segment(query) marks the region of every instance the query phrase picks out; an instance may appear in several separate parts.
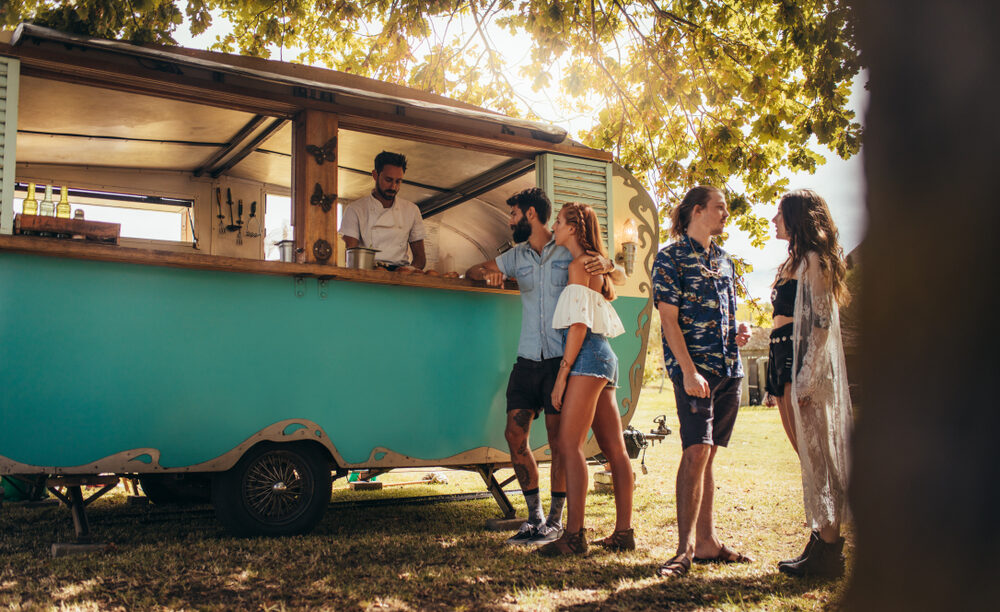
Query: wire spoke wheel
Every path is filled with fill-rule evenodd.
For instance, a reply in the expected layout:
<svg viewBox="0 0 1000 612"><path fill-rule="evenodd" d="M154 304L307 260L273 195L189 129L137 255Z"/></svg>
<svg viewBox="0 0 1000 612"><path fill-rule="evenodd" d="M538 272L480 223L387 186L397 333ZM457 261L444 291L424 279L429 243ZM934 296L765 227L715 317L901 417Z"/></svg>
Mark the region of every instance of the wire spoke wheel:
<svg viewBox="0 0 1000 612"><path fill-rule="evenodd" d="M282 525L294 521L305 511L312 494L314 476L310 467L298 454L281 450L273 450L260 456L248 466L243 479L242 495L245 506L251 515L262 522L274 525Z"/></svg>
<svg viewBox="0 0 1000 612"><path fill-rule="evenodd" d="M239 535L292 535L308 532L318 523L330 498L331 486L330 462L320 447L308 444L265 442L248 451L232 469L216 474L212 486L212 501L218 517L230 531Z"/></svg>

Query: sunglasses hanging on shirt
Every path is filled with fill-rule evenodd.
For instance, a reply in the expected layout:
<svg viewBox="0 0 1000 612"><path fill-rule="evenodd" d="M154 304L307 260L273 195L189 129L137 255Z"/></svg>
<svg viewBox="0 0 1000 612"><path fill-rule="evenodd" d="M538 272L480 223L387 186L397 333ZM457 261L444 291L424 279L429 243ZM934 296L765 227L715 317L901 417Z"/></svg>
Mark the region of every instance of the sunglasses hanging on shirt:
<svg viewBox="0 0 1000 612"><path fill-rule="evenodd" d="M704 278L719 279L723 277L722 272L718 269L719 263L718 259L713 263L709 256L708 267L703 263L700 255L694 248L689 235L687 239L693 255L694 255L698 264L701 273ZM711 242L709 248L712 247Z"/></svg>

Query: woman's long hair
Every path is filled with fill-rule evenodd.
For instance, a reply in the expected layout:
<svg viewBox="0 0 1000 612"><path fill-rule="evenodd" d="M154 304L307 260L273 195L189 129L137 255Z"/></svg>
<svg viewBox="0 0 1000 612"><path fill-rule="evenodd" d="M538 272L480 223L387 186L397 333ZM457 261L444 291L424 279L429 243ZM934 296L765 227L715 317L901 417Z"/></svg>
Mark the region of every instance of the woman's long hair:
<svg viewBox="0 0 1000 612"><path fill-rule="evenodd" d="M789 238L788 257L780 266L778 272L778 280L791 278L809 252L816 252L820 267L825 279L829 282L835 299L841 304L845 304L851 299L846 283L846 267L843 256L843 250L838 241L838 231L833 221L826 201L814 191L807 189L790 191L783 195L779 203L779 209Z"/></svg>
<svg viewBox="0 0 1000 612"><path fill-rule="evenodd" d="M565 223L576 230L575 235L578 242L585 251L594 251L607 258L607 252L604 246L601 229L595 212L590 206L578 203L566 203L561 210ZM605 273L601 293L609 301L614 300L616 296L614 288L609 275Z"/></svg>

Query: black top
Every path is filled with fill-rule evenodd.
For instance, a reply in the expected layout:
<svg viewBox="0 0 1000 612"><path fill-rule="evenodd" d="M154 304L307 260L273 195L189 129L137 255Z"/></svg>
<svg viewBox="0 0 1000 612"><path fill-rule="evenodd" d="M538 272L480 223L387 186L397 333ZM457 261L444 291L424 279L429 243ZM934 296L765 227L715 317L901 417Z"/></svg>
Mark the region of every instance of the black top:
<svg viewBox="0 0 1000 612"><path fill-rule="evenodd" d="M772 316L794 316L794 306L797 288L797 280L787 280L775 286L772 291L771 300L773 308L773 312Z"/></svg>

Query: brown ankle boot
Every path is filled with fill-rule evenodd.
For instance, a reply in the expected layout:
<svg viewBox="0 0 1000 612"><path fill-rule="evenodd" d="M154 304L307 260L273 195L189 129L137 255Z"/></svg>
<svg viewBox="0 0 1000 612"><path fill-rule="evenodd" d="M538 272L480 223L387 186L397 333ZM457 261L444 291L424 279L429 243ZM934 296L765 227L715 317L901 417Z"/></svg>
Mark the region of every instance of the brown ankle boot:
<svg viewBox="0 0 1000 612"><path fill-rule="evenodd" d="M585 528L581 528L578 532L572 533L566 531L559 539L538 548L537 551L540 555L552 557L567 555L582 555L588 552L589 547L585 537Z"/></svg>
<svg viewBox="0 0 1000 612"><path fill-rule="evenodd" d="M784 573L799 577L812 577L835 578L842 576L845 568L845 561L842 554L844 543L844 538L839 538L835 543L827 543L817 536L804 557L798 561L791 563L779 565L779 570Z"/></svg>
<svg viewBox="0 0 1000 612"><path fill-rule="evenodd" d="M818 531L812 531L806 546L803 552L795 558L781 561L777 564L780 570L783 566L797 563L809 555L809 553L816 543L822 541Z"/></svg>
<svg viewBox="0 0 1000 612"><path fill-rule="evenodd" d="M609 536L605 538L599 539L593 542L594 544L611 550L620 551L628 551L635 550L636 546L634 536L634 529L631 528L626 530L616 530Z"/></svg>

